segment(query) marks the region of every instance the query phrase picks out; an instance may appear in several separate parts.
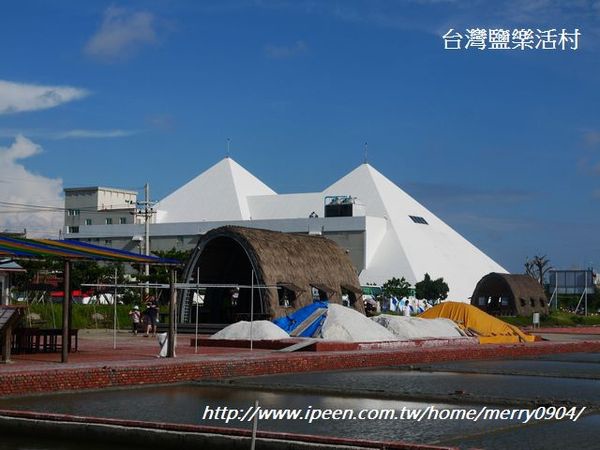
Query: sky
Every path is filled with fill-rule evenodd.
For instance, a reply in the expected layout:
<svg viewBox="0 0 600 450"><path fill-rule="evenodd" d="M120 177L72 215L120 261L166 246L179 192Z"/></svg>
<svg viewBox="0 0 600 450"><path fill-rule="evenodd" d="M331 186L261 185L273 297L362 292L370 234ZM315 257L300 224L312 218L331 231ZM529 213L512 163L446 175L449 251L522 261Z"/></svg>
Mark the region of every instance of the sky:
<svg viewBox="0 0 600 450"><path fill-rule="evenodd" d="M24 0L3 5L0 32L0 231L27 228L30 233L55 235L62 224L62 214L49 212L63 206L62 188L98 185L140 190L149 182L152 200L159 200L227 155L227 139L231 139L229 155L278 193L320 191L362 163L368 142L368 162L511 272L522 273L525 258L546 254L557 269L600 265L600 1L514 0L281 1L181 1L158 0L132 1ZM575 51L569 41L566 50L465 48L468 29L580 30ZM450 31L461 33L461 50L445 49L444 35ZM22 205L43 205L47 211L33 211Z"/></svg>

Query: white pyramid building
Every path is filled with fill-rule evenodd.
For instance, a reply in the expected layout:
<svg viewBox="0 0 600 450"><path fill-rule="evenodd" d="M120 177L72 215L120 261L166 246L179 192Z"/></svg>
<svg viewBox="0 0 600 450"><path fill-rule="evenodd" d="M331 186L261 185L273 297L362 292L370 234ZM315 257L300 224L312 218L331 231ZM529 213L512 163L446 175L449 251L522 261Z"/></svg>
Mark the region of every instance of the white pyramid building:
<svg viewBox="0 0 600 450"><path fill-rule="evenodd" d="M209 221L250 220L251 215L247 200L249 196L270 195L277 195L274 191L231 158L225 158L160 201L157 206L158 211L157 218L157 223Z"/></svg>
<svg viewBox="0 0 600 450"><path fill-rule="evenodd" d="M312 232L315 227L334 240L339 236L342 247L347 236L360 233L360 248L353 253L362 284L373 283L380 285L393 277L404 277L413 285L429 273L432 278L443 277L450 289L448 299L467 302L478 281L489 272L507 272L503 268L464 238L370 165L363 164L321 192L278 195L264 183L230 158L225 158L159 202L157 222L163 226L202 223L196 228L203 232L226 223L292 232ZM353 217L324 217L324 200L326 196L352 196L361 207L354 207ZM313 211L320 216L316 219L308 219ZM176 234L186 234L180 231L172 231Z"/></svg>
<svg viewBox="0 0 600 450"><path fill-rule="evenodd" d="M371 166L367 164L363 164L325 190L323 195L342 195L350 193L364 205L367 216L386 218L386 230L380 230L372 237L373 245L367 245L365 268L359 275L362 283L372 282L381 284L394 276L403 276L413 284L423 279L425 273L429 273L432 278L443 277L450 287L449 299L464 300L468 299L480 278L490 272L505 272L507 271L460 235L432 213Z"/></svg>

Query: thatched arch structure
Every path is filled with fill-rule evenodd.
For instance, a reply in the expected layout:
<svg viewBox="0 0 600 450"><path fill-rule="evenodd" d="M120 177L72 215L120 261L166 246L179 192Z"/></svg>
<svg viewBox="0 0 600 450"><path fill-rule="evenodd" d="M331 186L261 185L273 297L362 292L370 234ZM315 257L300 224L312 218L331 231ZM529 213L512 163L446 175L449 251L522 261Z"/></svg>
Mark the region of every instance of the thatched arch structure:
<svg viewBox="0 0 600 450"><path fill-rule="evenodd" d="M334 303L342 303L342 297L347 295L351 306L364 314L364 308L359 280L354 267L345 251L334 242L321 236L312 236L233 226L224 226L210 231L200 239L184 271L184 282L194 283L199 273L199 282L203 284L228 284L251 285L254 271L254 285L278 286L280 288L254 289L254 319L272 319L312 303L315 292ZM237 293L228 288L207 288L199 322L214 323L227 323L239 320L249 320L251 289L242 289ZM190 322L192 318L192 291L186 291L179 297L182 303L180 318L181 322Z"/></svg>
<svg viewBox="0 0 600 450"><path fill-rule="evenodd" d="M511 315L528 316L535 312L548 315L548 301L544 290L537 281L528 275L496 273L489 273L478 282L471 299L471 304L492 315Z"/></svg>

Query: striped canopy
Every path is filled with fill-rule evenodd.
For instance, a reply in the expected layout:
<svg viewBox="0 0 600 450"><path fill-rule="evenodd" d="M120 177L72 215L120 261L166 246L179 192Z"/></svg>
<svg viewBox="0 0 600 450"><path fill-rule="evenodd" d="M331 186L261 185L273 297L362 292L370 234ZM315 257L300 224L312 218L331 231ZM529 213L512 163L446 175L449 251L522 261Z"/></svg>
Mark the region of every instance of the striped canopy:
<svg viewBox="0 0 600 450"><path fill-rule="evenodd" d="M17 238L0 236L0 257L8 257L16 259L43 259L52 257L69 260L90 261L114 261L150 264L175 265L182 263L177 260L160 258L155 256L148 256L122 250L98 246L78 241L70 240L30 239Z"/></svg>

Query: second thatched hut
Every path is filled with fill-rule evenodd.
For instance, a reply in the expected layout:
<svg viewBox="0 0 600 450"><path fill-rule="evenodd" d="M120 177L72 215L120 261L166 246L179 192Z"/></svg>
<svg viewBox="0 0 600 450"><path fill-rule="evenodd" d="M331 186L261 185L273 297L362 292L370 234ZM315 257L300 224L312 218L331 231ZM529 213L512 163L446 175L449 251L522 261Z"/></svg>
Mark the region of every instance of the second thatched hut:
<svg viewBox="0 0 600 450"><path fill-rule="evenodd" d="M548 301L544 290L537 281L528 275L497 273L489 273L478 282L471 299L471 304L478 307L489 314L508 316L529 316L535 312L548 315Z"/></svg>

